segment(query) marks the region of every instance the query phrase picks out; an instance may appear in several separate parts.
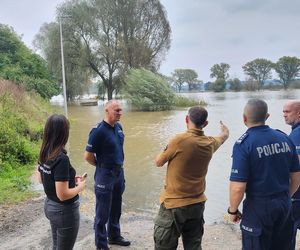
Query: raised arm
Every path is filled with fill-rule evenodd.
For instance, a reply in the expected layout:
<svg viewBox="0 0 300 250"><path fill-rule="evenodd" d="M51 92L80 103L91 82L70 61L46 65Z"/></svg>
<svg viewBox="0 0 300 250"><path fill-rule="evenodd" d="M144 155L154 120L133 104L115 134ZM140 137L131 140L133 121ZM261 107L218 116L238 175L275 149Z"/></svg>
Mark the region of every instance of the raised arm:
<svg viewBox="0 0 300 250"><path fill-rule="evenodd" d="M221 137L222 141L223 144L228 138L229 136L229 130L225 124L224 126L224 124L221 120L220 122L220 132L219 137Z"/></svg>

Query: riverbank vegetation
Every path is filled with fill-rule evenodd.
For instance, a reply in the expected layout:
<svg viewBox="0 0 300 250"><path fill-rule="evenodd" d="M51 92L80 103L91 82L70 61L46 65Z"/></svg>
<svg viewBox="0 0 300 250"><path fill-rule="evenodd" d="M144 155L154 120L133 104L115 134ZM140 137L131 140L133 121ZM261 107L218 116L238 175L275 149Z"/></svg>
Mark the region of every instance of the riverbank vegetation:
<svg viewBox="0 0 300 250"><path fill-rule="evenodd" d="M28 48L24 44L19 36L14 32L13 28L0 24L0 78L10 80L19 85L23 85L27 91L34 91L42 97L46 99L50 99L53 95L57 95L59 92L59 86L50 73L47 68L47 64L45 60L40 56L34 53Z"/></svg>
<svg viewBox="0 0 300 250"><path fill-rule="evenodd" d="M52 110L49 104L38 95L33 92L26 92L24 87L16 85L8 81L0 80L0 204L6 204L21 201L35 194L28 189L30 182L30 177L34 168L36 165L39 148L39 144L42 134L43 126L47 116Z"/></svg>

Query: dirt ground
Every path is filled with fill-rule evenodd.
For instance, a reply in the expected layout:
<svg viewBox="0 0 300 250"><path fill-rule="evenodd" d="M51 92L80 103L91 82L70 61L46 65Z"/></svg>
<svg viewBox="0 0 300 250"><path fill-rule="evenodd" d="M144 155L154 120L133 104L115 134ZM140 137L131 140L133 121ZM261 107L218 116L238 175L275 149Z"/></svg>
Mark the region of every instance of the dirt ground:
<svg viewBox="0 0 300 250"><path fill-rule="evenodd" d="M51 249L51 235L49 221L45 218L43 210L44 196L42 195L38 197L17 205L0 207L0 250L32 250ZM110 250L133 250L154 249L152 236L153 232L153 216L144 214L130 213L122 214L121 226L123 236L131 241L131 246L127 247L110 246ZM224 222L211 225L205 225L205 229L202 246L204 250L237 250L241 249L241 237L239 227L230 223ZM81 197L81 221L79 233L74 249L77 250L91 250L95 249L94 242L93 225L94 203L94 194L90 191L84 191ZM183 250L182 244L179 244L178 249ZM299 241L296 249L299 249Z"/></svg>
<svg viewBox="0 0 300 250"><path fill-rule="evenodd" d="M32 250L51 249L51 239L50 226L48 221L44 215L43 208L44 196L42 195L36 198L17 205L0 207L0 249L11 250L28 249ZM110 246L111 250L126 249L153 249L153 217L146 214L126 213L122 215L121 226L123 236L131 241L131 246L127 247ZM219 249L230 250L234 250L241 249L241 245L240 234L237 226L230 224L222 223L218 224L205 226L205 232L203 240L203 250L215 250ZM79 233L74 249L77 250L83 250L95 249L94 242L93 225L94 203L93 199L94 195L89 191L84 191L81 197L81 221ZM180 243L178 249L184 249Z"/></svg>

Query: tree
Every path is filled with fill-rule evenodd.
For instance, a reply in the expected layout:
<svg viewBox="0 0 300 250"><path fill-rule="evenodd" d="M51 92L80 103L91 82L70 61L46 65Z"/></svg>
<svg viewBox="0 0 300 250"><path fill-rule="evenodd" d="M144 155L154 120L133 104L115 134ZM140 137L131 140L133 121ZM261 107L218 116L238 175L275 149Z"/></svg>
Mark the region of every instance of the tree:
<svg viewBox="0 0 300 250"><path fill-rule="evenodd" d="M277 73L278 73L279 77L283 84L285 90L286 89L287 89L290 83L295 77L299 76L300 68L300 59L296 57L293 57L286 56L282 57L275 63L274 68Z"/></svg>
<svg viewBox="0 0 300 250"><path fill-rule="evenodd" d="M240 91L242 89L242 85L240 80L237 78L232 79L228 80L228 81L230 85L230 90L236 91Z"/></svg>
<svg viewBox="0 0 300 250"><path fill-rule="evenodd" d="M221 92L225 90L226 85L226 81L223 79L220 78L216 80L212 85L212 90L215 92Z"/></svg>
<svg viewBox="0 0 300 250"><path fill-rule="evenodd" d="M127 97L131 102L138 110L147 111L151 111L166 110L171 109L175 102L175 95L167 82L165 78L148 70L144 69L131 69L125 79L126 87L125 92Z"/></svg>
<svg viewBox="0 0 300 250"><path fill-rule="evenodd" d="M74 37L68 26L63 24L63 35L64 57L65 74L66 84L66 92L68 100L73 100L75 96L82 95L84 91L86 91L90 85L91 79L93 75L91 69L86 64L84 60L85 51L82 43L79 38ZM61 49L60 44L59 24L52 22L43 24L34 40L34 46L42 55L47 60L49 69L55 77L57 81L62 83Z"/></svg>
<svg viewBox="0 0 300 250"><path fill-rule="evenodd" d="M260 58L256 59L247 63L242 67L244 71L244 73L252 78L257 81L260 88L263 87L264 83L264 81L271 78L271 71L273 67L273 63L270 61L266 59L265 59Z"/></svg>
<svg viewBox="0 0 300 250"><path fill-rule="evenodd" d="M230 69L230 65L226 63L219 63L221 64L216 64L212 66L211 71L210 77L213 78L215 77L217 79L222 79L226 80L229 76L228 71Z"/></svg>
<svg viewBox="0 0 300 250"><path fill-rule="evenodd" d="M24 84L24 85L28 91L34 90L44 98L49 98L58 93L59 87L50 73L47 68L47 64L39 55L32 53L32 51L26 47L19 36L15 33L13 29L5 25L0 24L0 78L7 79L13 81L18 84Z"/></svg>
<svg viewBox="0 0 300 250"><path fill-rule="evenodd" d="M187 83L189 87L189 90L191 90L195 84L199 83L199 80L197 80L198 75L194 70L190 69L175 69L174 73L172 73L173 80L179 92L180 92L184 83Z"/></svg>
<svg viewBox="0 0 300 250"><path fill-rule="evenodd" d="M79 39L83 44L85 53L84 57L87 66L93 70L96 75L100 77L107 91L108 99L111 99L113 94L117 87L113 79L119 79L120 75L124 74L128 68L142 66L153 70L158 69L161 61L164 55L170 46L170 26L167 20L165 11L159 0L88 0L82 1L65 2L60 8L58 12L60 16L72 16L64 21L68 23L69 30L72 31L74 40Z"/></svg>

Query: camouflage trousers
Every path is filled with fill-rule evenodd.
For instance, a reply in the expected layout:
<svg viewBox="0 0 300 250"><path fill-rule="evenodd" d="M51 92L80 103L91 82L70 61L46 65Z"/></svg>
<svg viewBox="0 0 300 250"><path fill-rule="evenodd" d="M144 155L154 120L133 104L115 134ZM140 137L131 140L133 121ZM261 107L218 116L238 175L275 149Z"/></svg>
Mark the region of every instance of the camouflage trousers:
<svg viewBox="0 0 300 250"><path fill-rule="evenodd" d="M201 246L202 238L204 230L203 227L204 223L203 214L205 206L205 202L200 202L202 203L198 203L176 208L170 209L165 208L164 204L161 204L158 214L155 219L154 234L155 250L173 250L177 249L179 236L180 237L181 235L183 244L185 250L202 250Z"/></svg>

